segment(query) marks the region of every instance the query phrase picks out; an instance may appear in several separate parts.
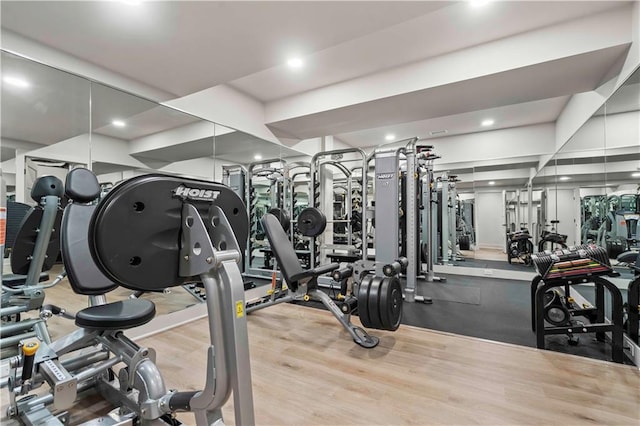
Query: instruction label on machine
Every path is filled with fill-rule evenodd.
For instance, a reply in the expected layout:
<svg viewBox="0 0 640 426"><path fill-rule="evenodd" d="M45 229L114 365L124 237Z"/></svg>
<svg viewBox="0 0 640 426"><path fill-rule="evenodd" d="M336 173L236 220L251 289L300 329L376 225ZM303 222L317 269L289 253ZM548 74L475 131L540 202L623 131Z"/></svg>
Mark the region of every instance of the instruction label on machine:
<svg viewBox="0 0 640 426"><path fill-rule="evenodd" d="M238 318L242 318L244 315L244 301L241 300L236 302L236 317Z"/></svg>

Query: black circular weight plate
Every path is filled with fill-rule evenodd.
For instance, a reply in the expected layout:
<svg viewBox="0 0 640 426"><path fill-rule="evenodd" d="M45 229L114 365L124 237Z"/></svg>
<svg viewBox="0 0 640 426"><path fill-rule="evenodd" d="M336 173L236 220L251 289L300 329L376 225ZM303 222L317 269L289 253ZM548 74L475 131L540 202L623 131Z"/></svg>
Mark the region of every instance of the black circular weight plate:
<svg viewBox="0 0 640 426"><path fill-rule="evenodd" d="M215 227L220 224L213 207L219 206L229 222L240 250L244 253L248 232L248 214L242 199L228 187L218 183L155 174L133 177L122 183L109 192L96 208L89 227L90 250L99 269L111 280L133 290L154 291L194 281L194 278L180 276L179 272L182 229L182 206L188 202L197 209L210 237L216 233ZM225 249L220 245L230 246L229 242L219 241L217 249Z"/></svg>
<svg viewBox="0 0 640 426"><path fill-rule="evenodd" d="M267 212L277 217L281 225L285 232L289 231L290 225L290 218L287 212L286 211L279 208L272 208Z"/></svg>
<svg viewBox="0 0 640 426"><path fill-rule="evenodd" d="M372 275L366 275L361 281L359 285L358 292L358 314L361 322L364 327L368 328L372 327L369 314L368 305L369 290L374 276Z"/></svg>
<svg viewBox="0 0 640 426"><path fill-rule="evenodd" d="M544 312L544 317L546 321L553 325L558 326L563 326L569 322L570 314L568 310L564 306L560 305L553 305L545 307Z"/></svg>
<svg viewBox="0 0 640 426"><path fill-rule="evenodd" d="M371 282L367 301L369 318L371 323L371 328L379 329L383 329L381 320L380 303L380 295L381 285L384 278L383 277L375 276Z"/></svg>
<svg viewBox="0 0 640 426"><path fill-rule="evenodd" d="M308 207L301 211L297 219L297 223L298 229L302 235L310 237L315 237L323 233L326 227L326 216L318 209L314 207Z"/></svg>
<svg viewBox="0 0 640 426"><path fill-rule="evenodd" d="M428 260L429 253L428 248L428 244L423 242L421 245L421 259L423 263L428 263L429 258Z"/></svg>
<svg viewBox="0 0 640 426"><path fill-rule="evenodd" d="M387 277L382 281L380 293L380 309L382 326L384 330L394 331L398 329L402 318L402 306L403 302L401 285L397 277Z"/></svg>

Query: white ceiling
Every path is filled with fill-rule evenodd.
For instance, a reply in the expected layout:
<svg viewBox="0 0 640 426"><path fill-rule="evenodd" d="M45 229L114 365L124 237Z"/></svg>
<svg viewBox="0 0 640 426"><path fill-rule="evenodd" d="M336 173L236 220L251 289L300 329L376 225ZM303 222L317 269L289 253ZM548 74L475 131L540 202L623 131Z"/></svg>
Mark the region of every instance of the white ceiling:
<svg viewBox="0 0 640 426"><path fill-rule="evenodd" d="M120 2L1 1L2 28L126 77L181 97L222 83L245 93L268 109L273 103L352 82L440 56L546 29L619 8L630 2L604 1L492 2L482 8L473 8L466 2L377 1L145 2L135 7ZM502 71L375 99L265 123L277 136L298 139L332 135L351 146L379 146L387 132L400 138L413 136L430 137L430 132L447 129L449 135L482 131L479 122L490 114L497 121L493 129L555 121L572 94L593 90L618 67L629 45L613 44L602 48L568 53L555 59L515 67ZM135 116L141 127L128 139L182 124L183 118L166 119L143 102L130 102L129 116ZM60 139L66 128L45 121L51 132L39 130L25 123L21 129L29 140L45 144ZM218 145L218 149L227 149L232 158L242 158L262 144L255 137L248 152L235 139ZM293 53L305 58L305 68L293 72L283 63ZM167 147L143 155L159 160L168 160L178 152ZM553 39L540 37L533 53L554 49ZM108 106L117 101L106 94L100 116L108 117L114 113ZM126 138L104 121L99 131L106 135ZM180 155L200 155L200 141L194 141ZM589 31L594 40L601 38L597 29ZM51 82L68 95L64 84ZM564 33L567 39L583 37ZM478 64L468 63L464 66L472 69Z"/></svg>
<svg viewBox="0 0 640 426"><path fill-rule="evenodd" d="M448 2L331 2L315 1L293 2L223 2L183 1L143 2L139 5L131 5L120 2L1 1L3 27L54 48L180 96L243 77L280 64L293 52L299 55L310 54L403 22L446 6Z"/></svg>

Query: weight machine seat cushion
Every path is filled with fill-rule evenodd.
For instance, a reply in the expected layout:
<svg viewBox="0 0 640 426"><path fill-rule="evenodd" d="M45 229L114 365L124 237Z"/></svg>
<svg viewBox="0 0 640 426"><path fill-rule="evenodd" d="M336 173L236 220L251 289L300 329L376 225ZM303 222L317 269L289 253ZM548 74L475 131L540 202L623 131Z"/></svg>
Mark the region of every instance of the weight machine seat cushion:
<svg viewBox="0 0 640 426"><path fill-rule="evenodd" d="M95 174L87 169L83 168L76 168L69 172L66 178L65 185L65 194L73 201L81 203L89 203L96 199L100 194L101 189Z"/></svg>
<svg viewBox="0 0 640 426"><path fill-rule="evenodd" d="M75 324L80 327L88 329L107 330L121 330L133 328L147 323L153 319L155 315L155 305L151 301L144 299L129 299L90 307L80 310L76 315Z"/></svg>
<svg viewBox="0 0 640 426"><path fill-rule="evenodd" d="M299 279L293 279L293 277L301 275L305 272L301 265L290 240L279 222L277 217L267 212L262 218L261 222L270 243L270 246L279 265L282 273L286 281L295 292Z"/></svg>
<svg viewBox="0 0 640 426"><path fill-rule="evenodd" d="M293 246L277 217L268 213L263 216L261 220L269 241L271 248L278 263L285 280L294 291L297 289L299 281L307 278L315 278L323 274L339 268L339 264L335 263L318 267L310 270L304 270L301 265Z"/></svg>
<svg viewBox="0 0 640 426"><path fill-rule="evenodd" d="M71 203L65 208L61 228L61 247L63 260L68 279L74 292L85 295L96 295L103 294L117 288L118 285L109 280L97 267L91 255L88 240L88 230L91 217L95 209L94 205L79 204Z"/></svg>

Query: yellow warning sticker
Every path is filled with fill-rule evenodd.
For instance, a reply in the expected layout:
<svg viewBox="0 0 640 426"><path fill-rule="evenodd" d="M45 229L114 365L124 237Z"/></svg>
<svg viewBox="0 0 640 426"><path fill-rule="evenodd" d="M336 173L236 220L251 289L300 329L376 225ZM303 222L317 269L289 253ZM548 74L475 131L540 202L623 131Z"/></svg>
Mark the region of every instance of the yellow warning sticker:
<svg viewBox="0 0 640 426"><path fill-rule="evenodd" d="M244 302L242 301L237 301L236 304L236 317L238 318L242 318L244 315Z"/></svg>

